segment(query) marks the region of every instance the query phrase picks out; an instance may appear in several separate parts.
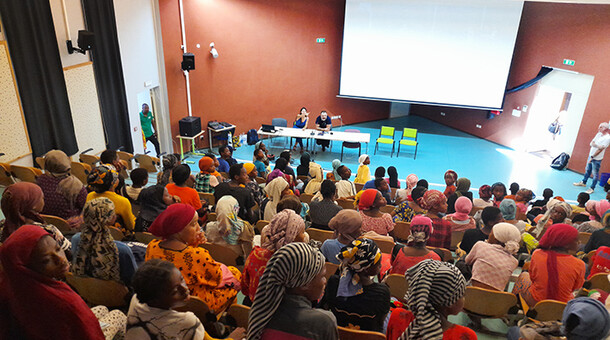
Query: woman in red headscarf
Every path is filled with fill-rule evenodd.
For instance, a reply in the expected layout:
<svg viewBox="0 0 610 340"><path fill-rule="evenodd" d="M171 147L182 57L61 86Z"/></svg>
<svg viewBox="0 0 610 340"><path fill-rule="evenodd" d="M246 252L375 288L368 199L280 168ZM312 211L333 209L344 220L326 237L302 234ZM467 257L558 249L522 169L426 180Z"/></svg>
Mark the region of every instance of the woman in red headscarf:
<svg viewBox="0 0 610 340"><path fill-rule="evenodd" d="M579 248L578 232L574 227L567 224L555 224L549 227L539 243L539 249L535 250L532 256L529 272L521 273L512 292L521 295L530 307L542 300L549 299L567 302L573 298L573 291L581 288L585 280L585 265L583 261L571 255Z"/></svg>
<svg viewBox="0 0 610 340"><path fill-rule="evenodd" d="M199 164L200 171L195 178L195 182L194 187L198 192L209 193L214 193L214 188L220 183L218 178L213 174L216 170L215 164L213 159L209 157L205 156L200 159L198 164Z"/></svg>
<svg viewBox="0 0 610 340"><path fill-rule="evenodd" d="M171 262L180 270L192 294L202 299L216 313L223 311L225 307L232 303L240 288L241 273L235 267L228 267L214 260L206 249L197 246L206 241L198 221L198 215L192 206L180 203L171 205L155 219L149 230L154 235L162 238L164 240L154 240L149 243L146 253L146 260L157 258Z"/></svg>
<svg viewBox="0 0 610 340"><path fill-rule="evenodd" d="M380 208L386 205L387 203L381 192L376 189L366 189L361 195L358 201L358 206L362 220L362 231L364 232L373 231L380 235L389 235L393 237L394 222L390 214L381 212Z"/></svg>
<svg viewBox="0 0 610 340"><path fill-rule="evenodd" d="M60 281L69 269L69 263L61 249L50 235L43 229L37 226L25 225L16 230L4 243L0 249L0 259L3 269L0 273L0 339L75 339L105 339L98 320L83 300L66 284Z"/></svg>

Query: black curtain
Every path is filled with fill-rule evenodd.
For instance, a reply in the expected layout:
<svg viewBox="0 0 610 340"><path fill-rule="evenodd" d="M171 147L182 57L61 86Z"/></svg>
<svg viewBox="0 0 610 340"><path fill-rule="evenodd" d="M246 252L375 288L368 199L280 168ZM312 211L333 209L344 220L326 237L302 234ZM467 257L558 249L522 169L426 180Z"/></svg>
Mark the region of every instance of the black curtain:
<svg viewBox="0 0 610 340"><path fill-rule="evenodd" d="M87 30L94 33L94 46L90 53L92 58L100 105L108 149L117 149L122 146L124 151L133 152L127 103L117 31L113 0L82 0L83 11Z"/></svg>
<svg viewBox="0 0 610 340"><path fill-rule="evenodd" d="M539 72L536 77L533 78L524 83L512 88L505 91L505 94L507 94L519 91L532 86L549 73L553 70L553 68L542 66Z"/></svg>
<svg viewBox="0 0 610 340"><path fill-rule="evenodd" d="M62 67L49 1L27 0L0 0L0 14L2 18L11 58L15 73L34 158L43 155L51 149L61 149L69 155L76 153L78 149Z"/></svg>

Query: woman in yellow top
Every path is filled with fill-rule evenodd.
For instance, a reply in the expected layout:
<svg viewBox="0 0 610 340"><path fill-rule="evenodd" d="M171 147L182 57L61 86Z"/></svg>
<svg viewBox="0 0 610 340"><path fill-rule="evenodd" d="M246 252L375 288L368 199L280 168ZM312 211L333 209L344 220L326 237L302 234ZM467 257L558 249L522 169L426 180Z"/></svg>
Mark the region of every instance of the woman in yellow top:
<svg viewBox="0 0 610 340"><path fill-rule="evenodd" d="M221 312L232 303L240 288L241 273L235 268L226 266L214 260L205 248L196 247L205 242L205 237L198 223L198 215L192 206L178 203L170 206L155 219L149 230L154 235L162 238L164 240L155 240L149 243L146 252L146 260L155 259L162 259L173 263L181 272L191 293L204 301L210 309L217 313Z"/></svg>
<svg viewBox="0 0 610 340"><path fill-rule="evenodd" d="M359 162L360 164L358 168L356 177L354 181L354 183L364 184L369 181L371 180L370 170L368 166L370 163L370 159L368 155L364 154L359 157Z"/></svg>
<svg viewBox="0 0 610 340"><path fill-rule="evenodd" d="M87 202L97 198L104 197L110 199L113 203L115 207L115 212L117 216L117 222L124 231L133 231L135 224L135 217L133 214L131 204L128 199L115 193L115 189L119 183L119 176L117 172L106 165L102 165L95 168L89 175L87 179L89 189L94 190L87 195Z"/></svg>

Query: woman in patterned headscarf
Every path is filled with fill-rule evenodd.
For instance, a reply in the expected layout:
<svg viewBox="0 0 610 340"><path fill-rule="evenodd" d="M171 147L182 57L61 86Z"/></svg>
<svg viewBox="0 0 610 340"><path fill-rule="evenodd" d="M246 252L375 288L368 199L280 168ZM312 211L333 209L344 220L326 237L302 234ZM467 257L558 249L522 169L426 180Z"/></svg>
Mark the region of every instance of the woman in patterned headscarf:
<svg viewBox="0 0 610 340"><path fill-rule="evenodd" d="M117 172L106 165L102 165L95 168L89 175L87 180L89 188L93 191L87 195L87 201L102 197L108 198L113 202L118 219L116 225L123 228L125 232L133 231L135 226L135 216L133 215L131 203L128 199L115 193L114 190L119 182L118 178L119 176Z"/></svg>
<svg viewBox="0 0 610 340"><path fill-rule="evenodd" d="M453 264L431 260L425 260L407 270L406 277L409 287L405 298L408 302L406 308L414 313L414 318L400 338L404 340L419 339L461 339L466 340L477 339L476 333L472 330L463 326L452 324L447 320L447 316L457 314L463 309L466 281L460 271Z"/></svg>
<svg viewBox="0 0 610 340"><path fill-rule="evenodd" d="M171 176L173 168L177 166L180 162L179 158L174 154L168 154L163 157L162 163L163 167L162 171L158 173L157 179L157 183L164 186L172 182L173 182Z"/></svg>
<svg viewBox="0 0 610 340"><path fill-rule="evenodd" d="M314 195L320 191L321 184L324 179L323 172L321 165L313 162L310 162L309 174L311 178L304 190L305 193L309 194Z"/></svg>
<svg viewBox="0 0 610 340"><path fill-rule="evenodd" d="M398 252L393 252L392 257L392 266L389 273L404 275L407 270L421 261L428 259L441 261L441 257L435 252L430 250L426 247L426 243L433 232L432 221L429 217L423 216L415 216L412 220L410 226L410 234L408 238L406 246L402 247Z"/></svg>
<svg viewBox="0 0 610 340"><path fill-rule="evenodd" d="M297 242L289 244L276 251L269 261L262 277L256 293L256 297L249 314L248 340L256 340L266 337L287 338L291 335L311 339L338 339L336 320L331 312L311 308L311 301L317 300L322 296L326 282L325 273L324 256L316 249L304 243Z"/></svg>
<svg viewBox="0 0 610 340"><path fill-rule="evenodd" d="M427 244L433 247L437 247L449 249L451 245L451 225L449 221L442 219L443 214L447 211L447 200L444 194L436 190L429 190L424 193L422 200L423 208L427 210L426 216L432 220L433 226L433 232Z"/></svg>
<svg viewBox="0 0 610 340"><path fill-rule="evenodd" d="M346 327L350 325L358 326L360 330L383 332L383 323L390 306L390 294L388 286L382 283L375 283L371 278L379 274L381 266L381 252L373 240L362 238L354 240L346 246L342 248L340 253L336 256L340 263L340 275L336 274L330 277L324 298L320 301L324 309L330 309L336 317L338 325Z"/></svg>
<svg viewBox="0 0 610 340"><path fill-rule="evenodd" d="M248 222L241 219L237 216L239 209L239 203L233 196L227 195L220 198L216 205L217 220L213 222L208 223L205 228L207 238L209 243L220 244L228 247L232 249L241 256L248 255L252 249L252 245L254 234L253 228Z"/></svg>
<svg viewBox="0 0 610 340"><path fill-rule="evenodd" d="M493 206L493 201L491 200L492 196L491 186L484 184L486 185L482 185L479 189L479 197L481 198L474 198L473 201L473 206L483 208L489 206Z"/></svg>

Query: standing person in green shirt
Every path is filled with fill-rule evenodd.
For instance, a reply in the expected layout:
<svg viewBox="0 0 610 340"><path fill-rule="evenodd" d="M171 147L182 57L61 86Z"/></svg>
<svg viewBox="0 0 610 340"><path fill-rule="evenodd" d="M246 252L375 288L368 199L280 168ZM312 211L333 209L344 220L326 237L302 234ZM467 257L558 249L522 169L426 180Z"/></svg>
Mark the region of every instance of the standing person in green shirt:
<svg viewBox="0 0 610 340"><path fill-rule="evenodd" d="M155 121L153 113L149 111L149 106L145 102L142 106L142 110L139 115L140 115L140 120L142 129L147 143L149 140L154 146L158 158L160 153L160 148L156 133L153 130L153 125L155 125Z"/></svg>

